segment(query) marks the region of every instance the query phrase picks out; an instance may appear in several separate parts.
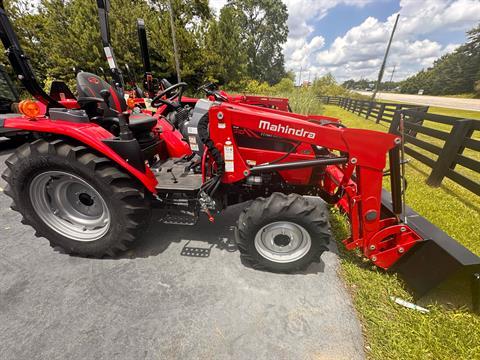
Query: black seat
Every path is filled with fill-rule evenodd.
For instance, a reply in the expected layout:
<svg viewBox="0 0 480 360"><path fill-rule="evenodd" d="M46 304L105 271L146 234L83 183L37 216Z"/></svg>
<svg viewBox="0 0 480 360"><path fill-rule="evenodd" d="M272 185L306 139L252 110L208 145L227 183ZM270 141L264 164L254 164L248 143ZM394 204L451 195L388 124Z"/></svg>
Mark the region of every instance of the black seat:
<svg viewBox="0 0 480 360"><path fill-rule="evenodd" d="M95 74L84 72L80 72L77 76L77 81L78 101L80 104L85 103L87 113L92 117L98 116L98 103L95 103L93 106L84 101L89 98L102 98L101 93L102 90L106 89L111 93L108 106L102 106L103 111L102 118L111 122L111 120L116 118L116 114L110 108L118 112L125 112L128 108L125 99L118 93L116 89L100 77ZM157 124L157 119L149 115L143 114L131 114L129 118L129 127L134 132L142 132L151 130Z"/></svg>

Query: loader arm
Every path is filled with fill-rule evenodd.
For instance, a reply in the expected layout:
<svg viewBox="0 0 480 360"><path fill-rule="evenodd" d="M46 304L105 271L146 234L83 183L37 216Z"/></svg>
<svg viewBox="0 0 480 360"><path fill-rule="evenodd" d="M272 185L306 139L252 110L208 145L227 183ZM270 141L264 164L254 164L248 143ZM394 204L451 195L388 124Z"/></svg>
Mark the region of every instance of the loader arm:
<svg viewBox="0 0 480 360"><path fill-rule="evenodd" d="M211 138L221 152L223 144L233 141L233 150L234 166L227 166L223 181L227 183L233 183L244 179L262 167L261 163L254 167L249 166L243 158L241 150L233 140L234 136L232 128L236 126L272 135L281 138L339 151L347 156L344 165L334 165L331 161L340 162L341 157L321 159L306 160L298 166L310 167L328 164L327 171L331 172L330 176L338 183L334 186L345 190L342 201L342 208L348 213L352 226L352 237L346 241L346 245L362 247L364 254L381 267L388 268L391 264L379 256L378 244L384 240L379 232L384 228L393 224L381 220L381 201L383 170L386 164L387 153L399 144L399 136L368 130L341 128L330 125L322 125L308 121L308 116L290 116L278 113L224 103L211 109L209 116ZM403 236L399 244L391 244L390 248L398 246L412 246L419 237L409 231L407 236ZM295 167L285 159L283 163L277 164L275 168L281 170L282 166ZM356 178L355 182L351 179L354 173ZM400 233L400 229L394 230Z"/></svg>

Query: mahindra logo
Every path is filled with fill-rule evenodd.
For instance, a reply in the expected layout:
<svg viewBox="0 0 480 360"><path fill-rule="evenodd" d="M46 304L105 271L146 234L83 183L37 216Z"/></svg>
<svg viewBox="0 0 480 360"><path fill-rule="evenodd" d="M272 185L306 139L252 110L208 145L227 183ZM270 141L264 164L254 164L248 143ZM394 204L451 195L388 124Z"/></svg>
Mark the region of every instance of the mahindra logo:
<svg viewBox="0 0 480 360"><path fill-rule="evenodd" d="M288 126L288 125L284 126L280 124L276 125L264 120L260 120L259 127L260 129L267 130L284 134L293 135L301 137L309 138L310 139L314 139L316 135L315 133L304 130L306 129L301 128L299 129Z"/></svg>

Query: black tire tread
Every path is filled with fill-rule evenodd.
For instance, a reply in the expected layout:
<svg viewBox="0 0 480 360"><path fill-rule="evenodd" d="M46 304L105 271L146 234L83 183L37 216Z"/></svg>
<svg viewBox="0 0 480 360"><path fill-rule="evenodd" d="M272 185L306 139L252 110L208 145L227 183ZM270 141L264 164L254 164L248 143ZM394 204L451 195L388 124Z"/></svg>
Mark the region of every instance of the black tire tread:
<svg viewBox="0 0 480 360"><path fill-rule="evenodd" d="M246 208L241 213L238 220L235 235L237 246L240 252L242 259L255 269L277 272L295 272L304 270L314 261L319 261L321 255L327 248L330 238L330 230L328 210L326 203L313 204L304 197L297 194L285 194L276 192L267 198L260 197L256 199ZM264 259L254 250L254 233L262 226L266 223L276 221L283 218L288 218L293 220L300 219L302 223L309 224L313 250L305 261L298 261L287 268L284 266L278 266Z"/></svg>
<svg viewBox="0 0 480 360"><path fill-rule="evenodd" d="M4 193L12 199L11 209L22 214L21 224L31 225L35 230L35 237L46 237L52 247L61 247L64 252L69 254L93 257L116 256L119 252L127 250L135 239L140 236L149 223L151 211L146 197L144 188L128 174L116 167L114 163L107 158L99 156L84 146L75 145L61 139L50 141L40 139L30 143L24 144L6 160L7 168L1 176L7 183ZM95 252L83 254L76 253L74 249L62 246L48 238L37 225L35 220L30 217L24 208L18 205L17 198L15 170L17 162L33 157L45 157L51 155L60 156L70 162L77 162L82 165L96 177L112 188L115 198L123 203L125 211L126 222L123 226L125 231L121 234L112 246L101 253Z"/></svg>

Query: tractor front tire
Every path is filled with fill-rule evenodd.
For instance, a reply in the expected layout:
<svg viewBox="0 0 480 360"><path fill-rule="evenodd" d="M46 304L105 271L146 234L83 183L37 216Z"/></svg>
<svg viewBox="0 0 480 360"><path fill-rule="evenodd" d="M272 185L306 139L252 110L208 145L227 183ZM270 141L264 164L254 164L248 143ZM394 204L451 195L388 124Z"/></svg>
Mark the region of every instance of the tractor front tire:
<svg viewBox="0 0 480 360"><path fill-rule="evenodd" d="M20 146L6 161L7 168L2 176L8 184L4 193L14 199L11 208L23 215L22 223L32 226L36 231L35 236L47 238L52 247L59 247L67 254L92 257L115 256L118 252L126 250L147 226L150 218L150 208L145 189L127 173L121 170L110 160L99 156L84 146L78 146L60 139L49 141L40 139Z"/></svg>
<svg viewBox="0 0 480 360"><path fill-rule="evenodd" d="M269 198L257 198L240 215L235 234L236 240L242 259L256 269L285 273L305 270L312 262L319 261L322 253L326 250L331 237L327 204L319 199L314 201L296 194L287 195L280 193L273 193Z"/></svg>

